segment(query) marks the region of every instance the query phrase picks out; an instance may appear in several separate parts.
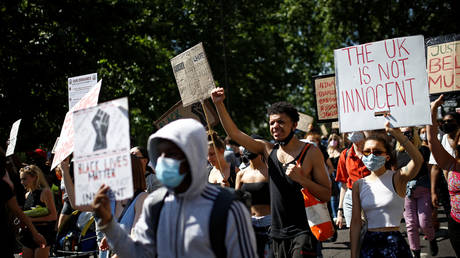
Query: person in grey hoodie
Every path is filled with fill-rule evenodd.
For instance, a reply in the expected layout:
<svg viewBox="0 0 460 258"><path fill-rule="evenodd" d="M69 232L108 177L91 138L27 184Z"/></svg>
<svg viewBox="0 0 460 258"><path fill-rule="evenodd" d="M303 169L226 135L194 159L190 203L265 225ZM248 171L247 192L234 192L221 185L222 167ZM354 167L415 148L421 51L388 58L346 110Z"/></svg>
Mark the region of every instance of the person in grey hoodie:
<svg viewBox="0 0 460 258"><path fill-rule="evenodd" d="M132 239L112 217L107 194L109 187L102 184L93 203L93 208L98 218L98 224L106 236L111 249L120 257L215 257L209 235L209 226L211 210L218 194L222 189L207 183L206 161L208 145L205 129L200 123L192 119L180 119L170 123L159 130L149 138L148 150L150 158L154 165L158 178L169 189L159 216L157 232L153 232L156 226L153 217L153 204L158 190L150 194L145 201L142 214L134 229ZM244 204L238 201L233 201L228 212L225 240L226 253L228 257L256 257L256 244L249 213Z"/></svg>

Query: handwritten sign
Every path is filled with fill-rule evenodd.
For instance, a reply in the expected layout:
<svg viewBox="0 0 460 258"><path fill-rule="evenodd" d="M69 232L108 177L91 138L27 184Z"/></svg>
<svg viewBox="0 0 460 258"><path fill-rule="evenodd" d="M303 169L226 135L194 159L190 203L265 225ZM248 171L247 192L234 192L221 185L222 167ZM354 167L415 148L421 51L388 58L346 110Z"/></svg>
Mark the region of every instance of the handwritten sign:
<svg viewBox="0 0 460 258"><path fill-rule="evenodd" d="M99 94L101 87L102 80L101 80L69 111L66 114L57 145L55 149L55 153L51 167L51 171L68 156L73 152L74 142L73 114L73 111L94 106L97 105Z"/></svg>
<svg viewBox="0 0 460 258"><path fill-rule="evenodd" d="M202 101L211 96L211 92L215 87L214 81L210 67L206 57L202 43L200 43L178 55L170 60L183 104L185 106L191 105L191 104Z"/></svg>
<svg viewBox="0 0 460 258"><path fill-rule="evenodd" d="M427 46L427 62L428 82L430 94L452 92L460 90L460 34L457 35L443 36L428 39L426 44Z"/></svg>
<svg viewBox="0 0 460 258"><path fill-rule="evenodd" d="M6 158L7 157L11 155L14 154L14 150L16 145L18 132L21 121L21 119L20 119L13 123L10 133L9 141L6 153L5 154Z"/></svg>
<svg viewBox="0 0 460 258"><path fill-rule="evenodd" d="M102 184L110 185L111 193L116 200L124 200L132 197L133 193L133 186L131 168L128 105L128 98L122 98L100 104L97 106L78 110L73 113L74 119L75 138L74 145L75 202L77 206L83 206L91 204L98 190Z"/></svg>
<svg viewBox="0 0 460 258"><path fill-rule="evenodd" d="M183 118L191 118L195 119L203 124L203 126L207 127L206 117L203 110L201 103L195 103L186 107L182 106L182 101L179 101L166 112L157 120L154 123L158 129L173 121ZM209 121L211 126L216 126L219 122L218 117L214 109L207 99L204 102Z"/></svg>
<svg viewBox="0 0 460 258"><path fill-rule="evenodd" d="M303 132L307 132L308 131L308 127L312 122L313 124L314 118L308 115L298 112L299 116L299 121L297 127L297 129L303 131Z"/></svg>
<svg viewBox="0 0 460 258"><path fill-rule="evenodd" d="M423 36L412 36L386 40L334 50L338 107L339 111L340 132L345 132L380 129L384 128L385 122L389 120L394 127L413 126L431 124L430 109L428 90L424 42ZM383 116L389 112L391 116Z"/></svg>
<svg viewBox="0 0 460 258"><path fill-rule="evenodd" d="M97 73L91 73L93 74L88 74L74 77L68 78L68 90L69 106L69 110L80 101L80 99L86 95L89 91L97 82Z"/></svg>
<svg viewBox="0 0 460 258"><path fill-rule="evenodd" d="M317 115L318 121L323 121L334 120L338 119L338 114L336 92L335 79L335 75L328 75L324 76L314 77L315 90L315 94L317 110Z"/></svg>

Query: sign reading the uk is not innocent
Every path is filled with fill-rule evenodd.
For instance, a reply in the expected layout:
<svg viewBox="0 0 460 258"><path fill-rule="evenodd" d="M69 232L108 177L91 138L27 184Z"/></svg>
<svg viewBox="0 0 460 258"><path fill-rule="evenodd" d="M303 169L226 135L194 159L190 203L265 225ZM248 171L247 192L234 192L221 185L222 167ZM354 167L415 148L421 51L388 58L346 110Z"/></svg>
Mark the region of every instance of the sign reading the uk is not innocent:
<svg viewBox="0 0 460 258"><path fill-rule="evenodd" d="M334 50L338 107L340 131L345 132L380 129L384 128L385 122L390 121L392 126L396 127L424 125L431 124L429 97L427 79L424 39L422 35L390 39L371 43Z"/></svg>

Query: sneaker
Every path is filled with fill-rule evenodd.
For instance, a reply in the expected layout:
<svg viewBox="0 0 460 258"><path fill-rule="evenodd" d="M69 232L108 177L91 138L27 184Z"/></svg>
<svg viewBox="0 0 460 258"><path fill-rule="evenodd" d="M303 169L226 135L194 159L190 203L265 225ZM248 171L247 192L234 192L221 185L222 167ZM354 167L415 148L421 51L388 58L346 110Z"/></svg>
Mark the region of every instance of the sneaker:
<svg viewBox="0 0 460 258"><path fill-rule="evenodd" d="M430 250L430 252L432 256L436 256L438 253L438 247L436 239L435 238L429 242Z"/></svg>

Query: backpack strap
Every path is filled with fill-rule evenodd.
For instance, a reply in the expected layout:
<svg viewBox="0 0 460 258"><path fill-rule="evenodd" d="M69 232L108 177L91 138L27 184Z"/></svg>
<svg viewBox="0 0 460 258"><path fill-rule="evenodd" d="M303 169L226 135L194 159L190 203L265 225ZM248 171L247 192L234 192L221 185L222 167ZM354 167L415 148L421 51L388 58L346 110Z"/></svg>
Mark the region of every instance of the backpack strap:
<svg viewBox="0 0 460 258"><path fill-rule="evenodd" d="M309 142L308 144L307 142L303 149L300 155L298 161L297 159L296 165L300 165L301 166L305 158L305 155L308 150L310 146Z"/></svg>
<svg viewBox="0 0 460 258"><path fill-rule="evenodd" d="M151 216L153 223L152 229L154 233L153 239L156 241L157 237L157 232L159 221L160 214L166 197L168 195L168 191L166 187L163 186L150 193L150 195L153 195L152 201L149 203Z"/></svg>
<svg viewBox="0 0 460 258"><path fill-rule="evenodd" d="M234 190L230 188L219 187L220 191L218 195L214 202L210 217L209 232L210 237L211 247L215 255L220 258L227 256L227 252L225 244L226 229L228 216L228 212L233 201L236 200L236 196Z"/></svg>

